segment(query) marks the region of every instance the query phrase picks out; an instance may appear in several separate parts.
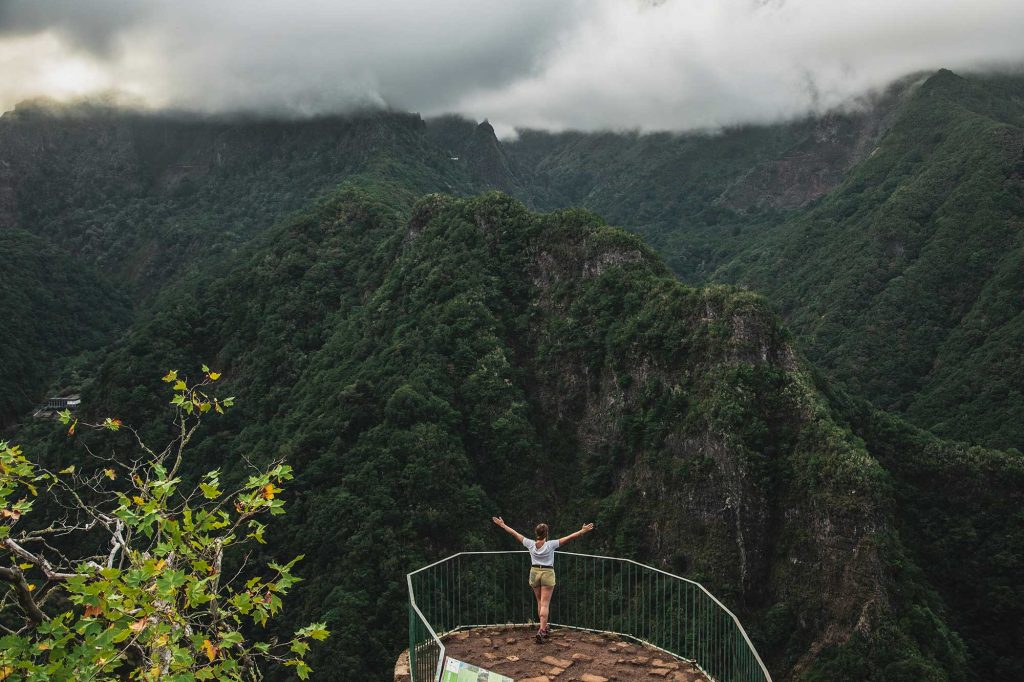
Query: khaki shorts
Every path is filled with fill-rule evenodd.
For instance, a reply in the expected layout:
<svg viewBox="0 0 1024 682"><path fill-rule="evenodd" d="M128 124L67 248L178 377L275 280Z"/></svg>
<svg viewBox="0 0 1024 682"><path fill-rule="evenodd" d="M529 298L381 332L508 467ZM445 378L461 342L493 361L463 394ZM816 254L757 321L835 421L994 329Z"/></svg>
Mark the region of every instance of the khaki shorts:
<svg viewBox="0 0 1024 682"><path fill-rule="evenodd" d="M529 576L529 584L532 588L539 587L554 587L556 584L555 570L550 567L532 567Z"/></svg>

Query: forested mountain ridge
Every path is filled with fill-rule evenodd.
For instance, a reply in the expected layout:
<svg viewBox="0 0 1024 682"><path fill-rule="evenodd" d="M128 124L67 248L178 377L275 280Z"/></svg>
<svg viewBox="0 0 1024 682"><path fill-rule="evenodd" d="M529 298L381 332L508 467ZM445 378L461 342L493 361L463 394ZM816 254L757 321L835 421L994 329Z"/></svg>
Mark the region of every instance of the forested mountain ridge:
<svg viewBox="0 0 1024 682"><path fill-rule="evenodd" d="M0 117L0 257L7 264L0 305L8 341L0 354L0 426L22 417L50 390L67 388L58 378L70 355L111 343L136 314L144 314L167 285L220 270L233 254L278 220L337 188L339 182L355 173L399 181L403 192L445 191L467 193L476 187L465 171L424 138L422 121L416 115L377 112L299 121L218 118L129 111L98 105L63 106L31 101Z"/></svg>
<svg viewBox="0 0 1024 682"><path fill-rule="evenodd" d="M239 474L243 457L285 455L298 471L289 512L270 543L275 553L305 553L302 574L315 577L297 594L290 618L326 617L334 634L314 666L340 678L385 670L404 643L404 571L447 552L496 546L488 518L495 510L526 521L543 517L562 528L592 515L602 532L588 537L589 549L638 558L700 579L740 610L779 679L969 679L965 645L949 625L953 616L900 538L902 528L916 528L897 514L891 476L819 389L784 329L762 298L723 286L697 290L678 282L644 243L582 210L535 215L501 194L465 200L434 195L412 204L398 187L371 182L351 184L338 195L266 234L223 273L181 285L109 352L96 381L85 393L87 408L160 429L158 392L145 380L203 357L224 371L225 389L239 396L238 407L195 446L200 462L223 464L226 479ZM930 462L935 456L876 434L875 441L914 461ZM978 450L972 455L983 470L1015 471L995 453ZM64 443L50 452L63 463L76 455Z"/></svg>
<svg viewBox="0 0 1024 682"><path fill-rule="evenodd" d="M731 129L706 134L554 133L520 130L518 139L505 145L519 177L530 179L524 194L536 208L579 205L599 212L613 223L642 234L685 282L735 282L766 294L779 308L812 360L856 393L941 435L997 447L1024 449L1024 312L1019 294L1024 282L1024 77L1007 75L962 77L945 70L908 78L858 105L792 123ZM434 135L455 147L454 121L427 122ZM473 126L467 122L461 135L467 139Z"/></svg>
<svg viewBox="0 0 1024 682"><path fill-rule="evenodd" d="M204 117L184 114L139 112L89 104L61 106L45 102L28 102L0 117L0 227L16 226L55 242L58 246L131 286L136 298L158 292L161 286L193 268L198 259L208 268L278 220L337 188L342 179L358 172L385 179L399 179L410 191L472 192L475 188L464 171L423 138L423 122L414 114L376 112L290 121L255 118Z"/></svg>
<svg viewBox="0 0 1024 682"><path fill-rule="evenodd" d="M800 337L811 358L857 392L885 408L899 410L938 434L1003 447L1024 448L1024 301L1020 294L1024 289L1024 79L965 79L945 70L928 79L908 102L871 157L854 168L841 186L809 211L763 233L752 236L736 259L721 267L713 278L746 284L769 295Z"/></svg>
<svg viewBox="0 0 1024 682"><path fill-rule="evenodd" d="M449 116L425 121L414 115L382 112L300 121L245 120L131 112L95 106L63 108L28 103L0 118L0 224L17 225L92 264L132 289L133 301L149 301L168 281L214 268L270 224L327 192L353 173L365 173L419 192L441 191L465 195L493 187L509 192L534 209L583 206L644 237L686 282L725 281L747 285L770 296L816 362L857 393L944 436L1020 450L1024 433L1024 376L1017 361L1024 345L1019 302L1021 254L1021 78L1009 76L959 77L947 71L911 77L844 109L790 123L683 134L520 132L517 141L500 142L490 125Z"/></svg>
<svg viewBox="0 0 1024 682"><path fill-rule="evenodd" d="M868 156L924 76L910 77L845 108L774 125L745 125L713 131L681 133L593 133L520 130L516 139L505 145L523 174L531 179L530 197L538 207L583 206L643 236L685 282L704 282L716 267L762 227L775 224L837 187L851 168Z"/></svg>

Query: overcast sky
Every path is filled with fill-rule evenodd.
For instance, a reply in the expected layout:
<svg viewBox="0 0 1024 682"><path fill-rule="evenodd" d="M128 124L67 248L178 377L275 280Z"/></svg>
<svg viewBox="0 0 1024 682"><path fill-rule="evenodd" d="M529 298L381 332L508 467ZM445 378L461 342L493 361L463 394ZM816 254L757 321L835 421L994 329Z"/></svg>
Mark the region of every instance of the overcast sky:
<svg viewBox="0 0 1024 682"><path fill-rule="evenodd" d="M7 110L20 100L43 94L61 99L116 90L149 106L216 112L243 110L305 115L378 105L428 114L455 112L491 120L501 132L515 127L684 129L776 120L836 105L912 72L947 67L957 70L1020 67L1024 62L1024 0L405 0L0 0L0 109Z"/></svg>

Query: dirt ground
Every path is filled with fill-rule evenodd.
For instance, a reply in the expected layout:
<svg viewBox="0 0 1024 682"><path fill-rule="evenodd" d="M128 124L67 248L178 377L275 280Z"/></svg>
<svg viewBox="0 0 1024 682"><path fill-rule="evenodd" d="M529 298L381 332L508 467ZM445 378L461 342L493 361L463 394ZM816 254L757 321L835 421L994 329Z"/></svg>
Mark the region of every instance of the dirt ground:
<svg viewBox="0 0 1024 682"><path fill-rule="evenodd" d="M535 628L512 628L490 627L455 633L444 639L447 656L508 676L517 682L615 682L629 680L667 680L673 682L706 682L707 678L689 663L658 650L627 641L614 635L597 634L567 629L554 629L548 642L539 645L534 638Z"/></svg>

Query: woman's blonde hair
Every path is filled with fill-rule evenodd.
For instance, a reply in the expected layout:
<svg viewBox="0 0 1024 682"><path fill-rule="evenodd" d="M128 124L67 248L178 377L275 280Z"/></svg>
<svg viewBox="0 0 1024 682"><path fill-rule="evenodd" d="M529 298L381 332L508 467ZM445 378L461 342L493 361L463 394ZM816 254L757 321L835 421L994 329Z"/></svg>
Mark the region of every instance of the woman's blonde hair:
<svg viewBox="0 0 1024 682"><path fill-rule="evenodd" d="M535 535L536 539L541 540L548 540L549 530L548 525L544 523L539 523L535 528Z"/></svg>

